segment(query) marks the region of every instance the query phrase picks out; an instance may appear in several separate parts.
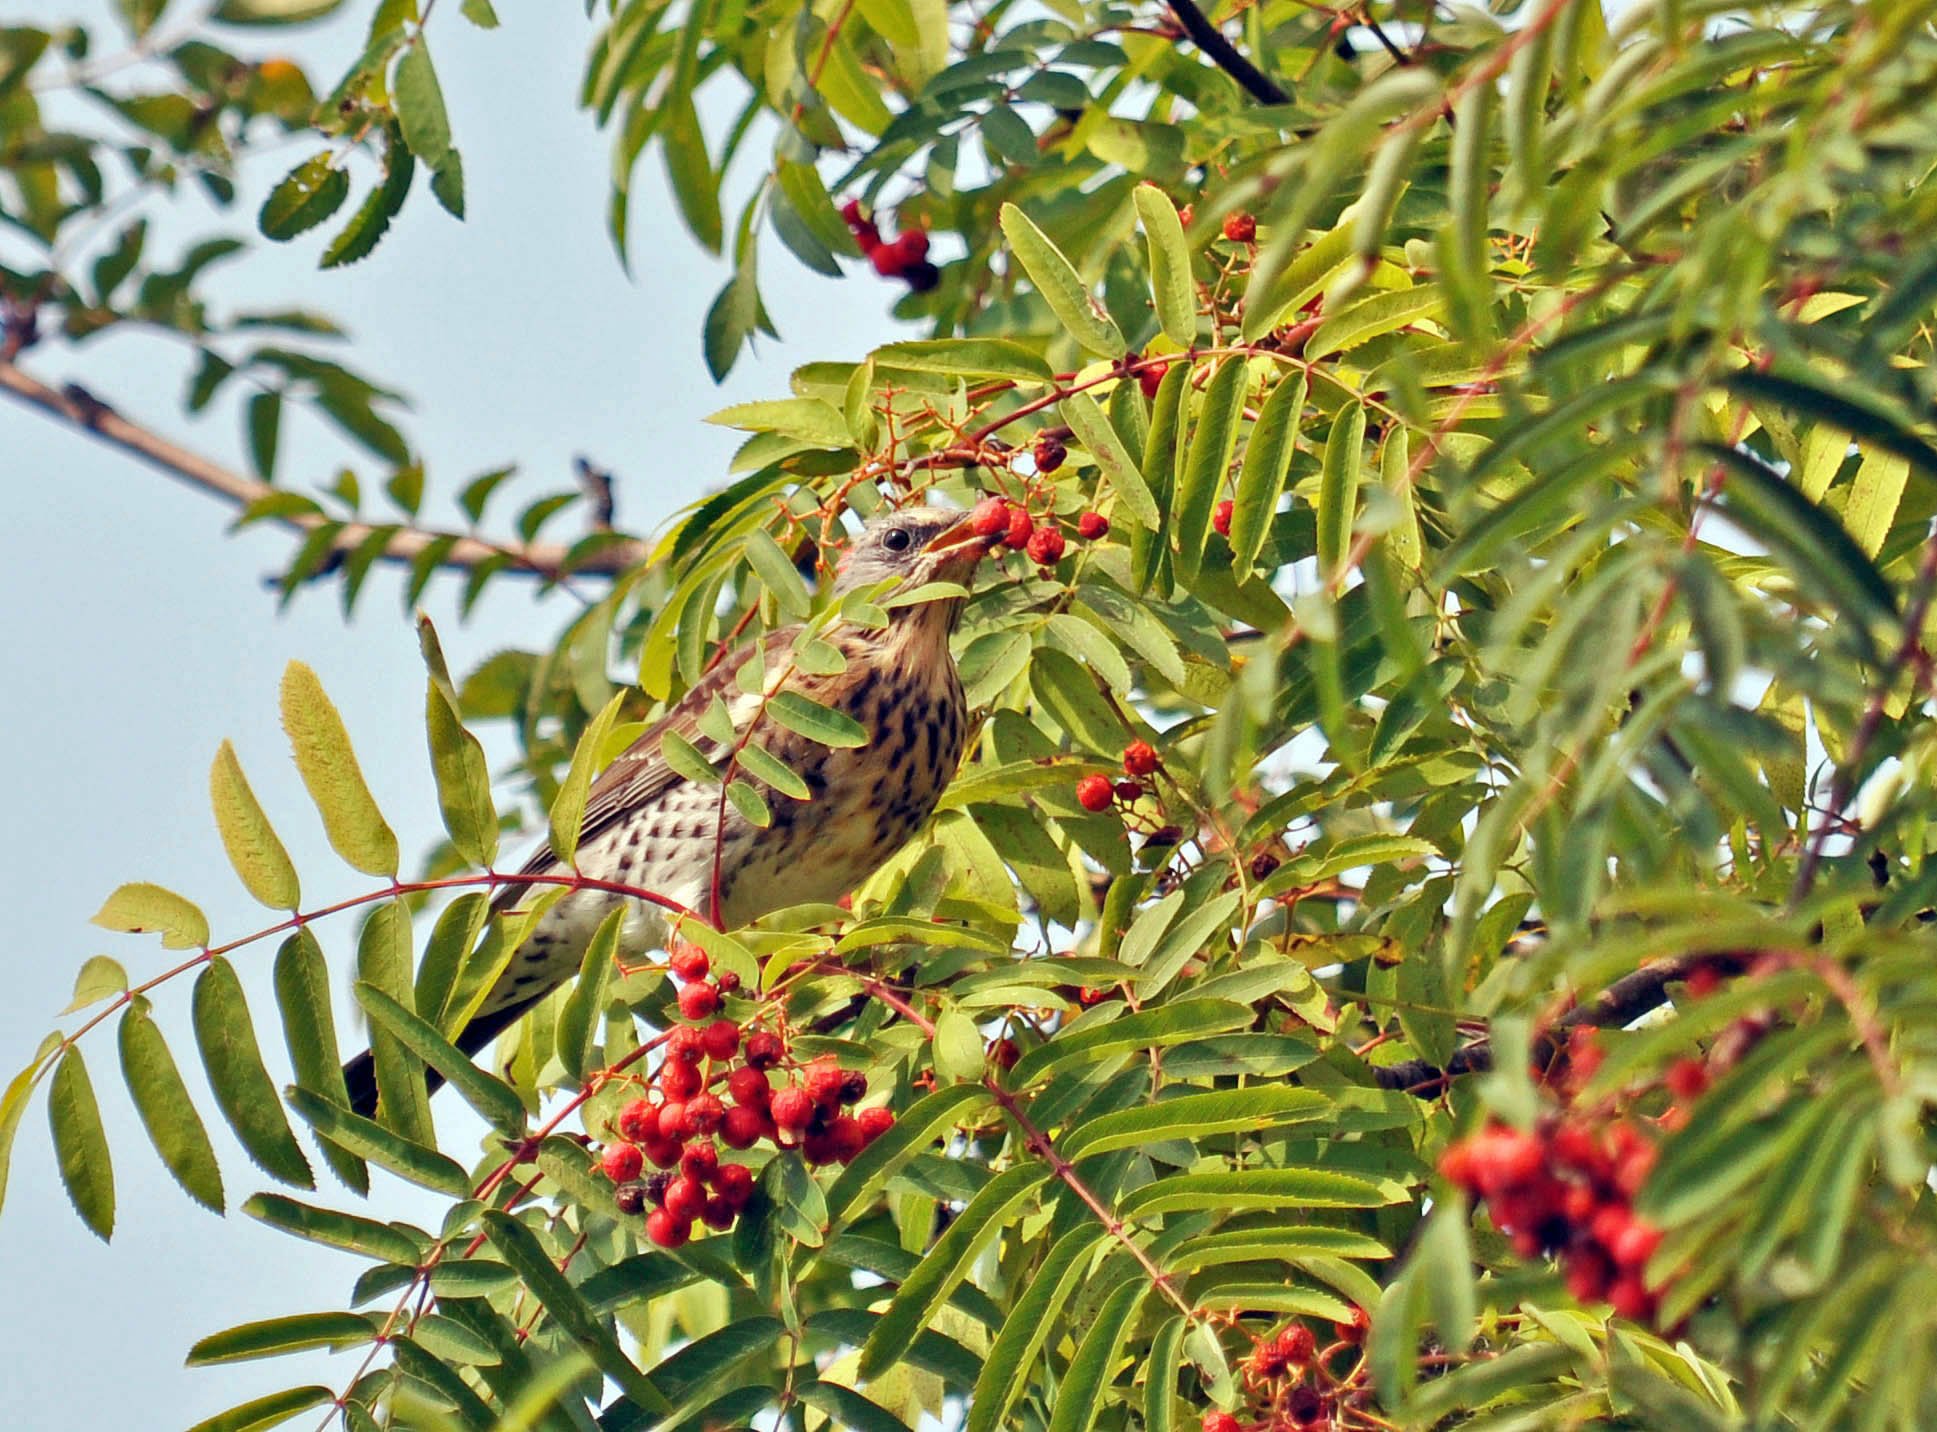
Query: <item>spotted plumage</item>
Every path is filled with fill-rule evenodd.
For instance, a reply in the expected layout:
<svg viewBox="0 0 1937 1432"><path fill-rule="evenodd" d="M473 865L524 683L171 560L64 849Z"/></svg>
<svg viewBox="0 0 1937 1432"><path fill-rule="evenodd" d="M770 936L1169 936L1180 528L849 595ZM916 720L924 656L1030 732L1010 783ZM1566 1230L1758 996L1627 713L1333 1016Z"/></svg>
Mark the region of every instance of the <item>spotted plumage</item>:
<svg viewBox="0 0 1937 1432"><path fill-rule="evenodd" d="M792 655L799 628L780 629L730 654L599 775L589 795L575 862L581 875L650 889L707 918L713 914L716 869L719 925L731 930L788 905L839 900L905 844L928 818L960 762L967 733L965 698L948 645L962 599L946 598L895 608L885 629L836 623L821 634L845 659L838 674L812 675L794 669ZM663 946L670 932L667 911L617 894L577 890L550 906L455 1042L473 1054L578 970L589 939L613 908L625 906L620 956L634 959ZM989 543L973 535L961 512L911 506L878 518L858 535L835 573L836 596L896 579L907 589L933 581L966 582ZM662 756L663 736L675 731L721 767L732 751L699 730L714 702L724 702L738 739L748 737L791 766L810 790L804 802L756 781L773 817L764 829L743 818L717 783L699 784L680 776ZM869 734L859 747L825 747L782 726L764 709L767 696L781 688L795 690L856 720ZM368 1112L377 1097L367 1054L345 1068L353 1104ZM522 874L569 874L547 844L522 868ZM507 911L533 899L530 886L502 891L495 908Z"/></svg>

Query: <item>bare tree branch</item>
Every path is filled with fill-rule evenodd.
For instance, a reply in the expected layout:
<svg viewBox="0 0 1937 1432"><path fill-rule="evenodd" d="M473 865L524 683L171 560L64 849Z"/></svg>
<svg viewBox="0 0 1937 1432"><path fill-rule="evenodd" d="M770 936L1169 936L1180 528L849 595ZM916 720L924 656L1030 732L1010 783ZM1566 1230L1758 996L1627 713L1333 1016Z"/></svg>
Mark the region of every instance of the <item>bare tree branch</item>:
<svg viewBox="0 0 1937 1432"><path fill-rule="evenodd" d="M1537 1067L1545 1068L1565 1045L1568 1032L1576 1026L1620 1027L1667 1002L1669 985L1686 980L1698 965L1707 964L1725 972L1738 972L1743 961L1737 956L1708 954L1697 957L1674 958L1653 963L1612 983L1595 998L1564 1013L1533 1039L1532 1059ZM1490 1040L1483 1038L1457 1049L1443 1069L1421 1059L1377 1068L1374 1072L1378 1087L1436 1099L1455 1078L1492 1068Z"/></svg>
<svg viewBox="0 0 1937 1432"><path fill-rule="evenodd" d="M178 445L127 418L78 385L51 388L10 362L0 362L0 392L142 461L157 470L242 510L282 490L233 470ZM617 540L590 552L567 569L569 545L557 543L494 542L469 535L409 527L392 534L381 559L408 565L438 541L450 543L437 565L466 571L488 561L508 561L507 570L519 570L554 580L569 575L612 575L645 559L645 544L631 539ZM345 522L334 543L337 556L347 556L376 530L376 523ZM273 520L296 532L306 532L326 522L320 516L300 514L278 515Z"/></svg>
<svg viewBox="0 0 1937 1432"><path fill-rule="evenodd" d="M1168 7L1189 37L1220 68L1228 74L1252 97L1265 104L1284 104L1290 102L1291 96L1260 70L1234 46L1191 0L1168 0Z"/></svg>

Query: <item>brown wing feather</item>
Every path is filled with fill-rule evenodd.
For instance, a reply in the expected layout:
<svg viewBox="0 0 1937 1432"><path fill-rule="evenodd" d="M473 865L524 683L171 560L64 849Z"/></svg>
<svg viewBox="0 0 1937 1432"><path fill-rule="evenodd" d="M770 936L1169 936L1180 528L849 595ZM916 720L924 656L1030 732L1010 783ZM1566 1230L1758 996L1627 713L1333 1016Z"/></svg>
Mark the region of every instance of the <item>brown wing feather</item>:
<svg viewBox="0 0 1937 1432"><path fill-rule="evenodd" d="M729 653L705 675L660 719L639 736L595 778L590 788L579 839L582 848L632 811L653 802L684 779L661 757L661 739L667 731L677 732L712 757L721 753L710 749L715 743L699 733L698 724L716 696L729 699L738 673L756 651L789 650L799 631L798 626L778 629ZM519 869L521 876L545 873L560 865L547 839ZM514 885L504 888L493 901L494 908L508 909L519 903L529 891L529 886Z"/></svg>

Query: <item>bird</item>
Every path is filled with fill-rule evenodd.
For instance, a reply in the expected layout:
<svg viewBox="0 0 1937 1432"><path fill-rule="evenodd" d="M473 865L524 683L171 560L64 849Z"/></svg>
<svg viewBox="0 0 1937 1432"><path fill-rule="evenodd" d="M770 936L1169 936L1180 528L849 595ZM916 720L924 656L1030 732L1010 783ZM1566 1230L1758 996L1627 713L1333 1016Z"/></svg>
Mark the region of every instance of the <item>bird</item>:
<svg viewBox="0 0 1937 1432"><path fill-rule="evenodd" d="M818 634L845 659L838 673L818 675L797 669L792 656L801 625L785 626L732 650L597 776L588 794L575 861L560 860L547 841L521 868L520 877L580 875L653 891L730 931L777 909L846 897L913 837L926 821L960 765L968 733L968 705L949 645L976 565L1002 538L977 532L972 513L913 503L881 514L864 524L835 567L831 595L913 590L930 583L950 583L932 599L891 607L884 628L837 618ZM675 920L660 906L617 893L576 889L550 905L453 1042L473 1056L580 970L585 950L610 911L625 906L617 957L630 962L667 945ZM770 809L770 825L758 826L722 797L719 783L690 780L666 760L664 740L675 733L722 769L733 750L702 731L702 720L723 701L738 739L750 738L792 768L810 792L802 801L753 779ZM789 730L764 709L767 696L784 687L832 708L865 727L868 740L857 747L832 748ZM350 1107L368 1117L379 1099L372 1057L367 1050L343 1067ZM493 898L493 910L511 914L547 887L514 879ZM757 652L759 682L740 679Z"/></svg>

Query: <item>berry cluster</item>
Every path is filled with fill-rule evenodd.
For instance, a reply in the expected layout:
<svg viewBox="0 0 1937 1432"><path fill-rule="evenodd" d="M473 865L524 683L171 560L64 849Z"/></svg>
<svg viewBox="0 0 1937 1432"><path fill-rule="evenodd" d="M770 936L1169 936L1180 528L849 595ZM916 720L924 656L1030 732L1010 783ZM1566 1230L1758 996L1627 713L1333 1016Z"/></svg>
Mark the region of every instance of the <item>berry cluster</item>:
<svg viewBox="0 0 1937 1432"><path fill-rule="evenodd" d="M1340 1410L1360 1403L1366 1391L1364 1362L1354 1350L1363 1342L1371 1324L1363 1309L1354 1309L1352 1320L1333 1324L1336 1341L1321 1349L1311 1328L1297 1321L1260 1340L1241 1368L1249 1400L1248 1421L1230 1412L1216 1409L1203 1414L1201 1432L1328 1432ZM1341 1354L1352 1360L1352 1365L1340 1370Z"/></svg>
<svg viewBox="0 0 1937 1432"><path fill-rule="evenodd" d="M1100 774L1090 774L1079 779L1076 785L1077 800L1087 810L1097 814L1107 809L1116 801L1131 803L1142 798L1147 793L1139 778L1148 776L1158 768L1157 752L1146 742L1136 739L1125 748L1122 759L1123 768L1129 779L1114 781Z"/></svg>
<svg viewBox="0 0 1937 1432"><path fill-rule="evenodd" d="M928 293L938 285L940 277L939 269L928 260L929 241L926 233L919 229L906 229L891 240L884 240L874 220L864 215L859 201L851 199L842 206L841 214L876 273L885 278L900 278L916 293Z"/></svg>
<svg viewBox="0 0 1937 1432"><path fill-rule="evenodd" d="M1440 1162L1440 1173L1486 1206L1495 1226L1509 1237L1520 1257L1559 1254L1570 1292L1583 1303L1605 1299L1618 1315L1639 1321L1652 1321L1658 1300L1643 1280L1643 1269L1661 1241L1660 1231L1633 1213L1632 1204L1654 1166L1656 1145L1630 1119L1614 1118L1598 1123L1573 1115L1545 1121L1533 1131L1492 1124L1448 1147Z"/></svg>
<svg viewBox="0 0 1937 1432"><path fill-rule="evenodd" d="M615 1203L623 1214L646 1212L647 1238L664 1248L677 1248L689 1240L697 1222L719 1232L731 1228L753 1194L754 1174L747 1165L722 1161L719 1145L742 1152L767 1139L780 1149L798 1149L810 1166L847 1162L895 1123L885 1107L849 1112L868 1092L864 1073L840 1070L830 1056L796 1065L782 1036L767 1030L746 1030L727 1018L673 1028L646 1094L631 1100L618 1113L615 1138L601 1150L601 1170L616 1186ZM687 947L674 953L668 964L682 983L678 1003L687 1020L708 1020L717 1011L721 989L738 984L729 973L707 982L708 957ZM774 1070L794 1073L795 1081L775 1090L771 1076Z"/></svg>
<svg viewBox="0 0 1937 1432"><path fill-rule="evenodd" d="M988 538L1000 537L1002 544L1025 553L1040 566L1052 566L1066 554L1067 540L1061 528L1049 523L1038 524L1025 505L990 495L977 504L971 514L972 529L977 535ZM1038 471L1047 472L1059 466L1065 453L1060 440L1046 439L1038 442L1036 453ZM1109 531L1109 521L1096 512L1084 512L1077 522L1078 535L1086 540L1096 540Z"/></svg>

